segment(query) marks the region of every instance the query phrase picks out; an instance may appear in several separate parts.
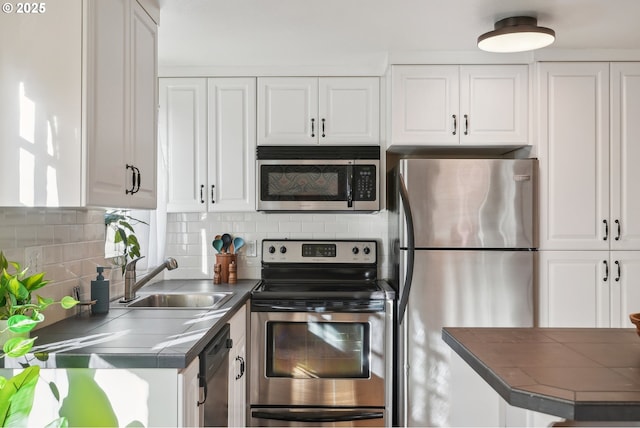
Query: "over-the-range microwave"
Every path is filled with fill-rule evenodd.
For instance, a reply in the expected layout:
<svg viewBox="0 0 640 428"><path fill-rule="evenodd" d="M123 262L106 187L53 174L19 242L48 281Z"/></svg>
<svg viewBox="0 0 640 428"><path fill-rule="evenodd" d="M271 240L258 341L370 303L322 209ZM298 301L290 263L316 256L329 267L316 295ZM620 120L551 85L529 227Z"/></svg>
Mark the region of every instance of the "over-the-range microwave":
<svg viewBox="0 0 640 428"><path fill-rule="evenodd" d="M269 146L257 147L257 210L262 211L313 211L366 212L378 211L380 207L380 146Z"/></svg>

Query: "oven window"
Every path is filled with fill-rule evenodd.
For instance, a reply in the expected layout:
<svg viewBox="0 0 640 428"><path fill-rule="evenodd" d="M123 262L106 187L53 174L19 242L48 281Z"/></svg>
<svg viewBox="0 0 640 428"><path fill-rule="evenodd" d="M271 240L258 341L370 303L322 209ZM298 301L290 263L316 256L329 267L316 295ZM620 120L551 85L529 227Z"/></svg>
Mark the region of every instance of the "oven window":
<svg viewBox="0 0 640 428"><path fill-rule="evenodd" d="M302 378L370 378L369 355L370 332L368 323L320 322L272 322L267 322L267 334L266 373L267 377Z"/></svg>
<svg viewBox="0 0 640 428"><path fill-rule="evenodd" d="M265 201L346 201L347 181L347 167L343 165L262 165L260 170L261 178L261 199Z"/></svg>

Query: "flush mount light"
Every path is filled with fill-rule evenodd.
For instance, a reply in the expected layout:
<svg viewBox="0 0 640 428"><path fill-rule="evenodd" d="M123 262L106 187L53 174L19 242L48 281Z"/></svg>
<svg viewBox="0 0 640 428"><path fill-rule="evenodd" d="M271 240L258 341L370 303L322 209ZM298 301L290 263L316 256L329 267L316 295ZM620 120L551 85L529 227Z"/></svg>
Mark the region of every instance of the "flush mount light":
<svg viewBox="0 0 640 428"><path fill-rule="evenodd" d="M495 23L494 30L486 33L478 37L478 47L483 50L491 52L498 52L502 53L527 51L541 48L549 45L555 41L555 33L552 29L537 26L537 19L532 17L523 16L504 18Z"/></svg>

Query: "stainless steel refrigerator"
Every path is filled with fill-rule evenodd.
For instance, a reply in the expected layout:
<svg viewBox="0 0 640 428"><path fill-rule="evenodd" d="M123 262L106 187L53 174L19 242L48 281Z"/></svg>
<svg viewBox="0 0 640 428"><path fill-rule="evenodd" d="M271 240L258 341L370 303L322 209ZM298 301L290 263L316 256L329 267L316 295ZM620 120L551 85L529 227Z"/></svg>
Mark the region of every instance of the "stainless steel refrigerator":
<svg viewBox="0 0 640 428"><path fill-rule="evenodd" d="M400 295L397 309L396 374L395 394L397 411L394 421L397 425L416 426L494 425L499 399L481 379L463 372L466 365L460 363L452 370L454 356L441 337L442 327L532 327L534 322L534 269L537 243L535 206L537 161L532 159L401 159L391 171L388 178L390 221L390 237L393 271L392 280ZM464 418L460 412L468 412Z"/></svg>

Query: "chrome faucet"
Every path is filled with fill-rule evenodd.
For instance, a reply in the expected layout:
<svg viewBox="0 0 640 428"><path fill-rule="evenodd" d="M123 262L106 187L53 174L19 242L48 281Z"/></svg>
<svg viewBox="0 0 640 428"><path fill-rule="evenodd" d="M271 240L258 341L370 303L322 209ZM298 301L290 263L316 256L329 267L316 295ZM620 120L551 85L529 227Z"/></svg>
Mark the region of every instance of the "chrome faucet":
<svg viewBox="0 0 640 428"><path fill-rule="evenodd" d="M168 270L172 270L178 267L178 263L175 259L170 257L165 259L164 263L158 266L150 272L143 278L139 281L136 282L136 263L145 256L133 260L128 263L125 268L125 274L124 297L119 301L122 303L128 303L136 298L136 292L150 280L166 268Z"/></svg>

